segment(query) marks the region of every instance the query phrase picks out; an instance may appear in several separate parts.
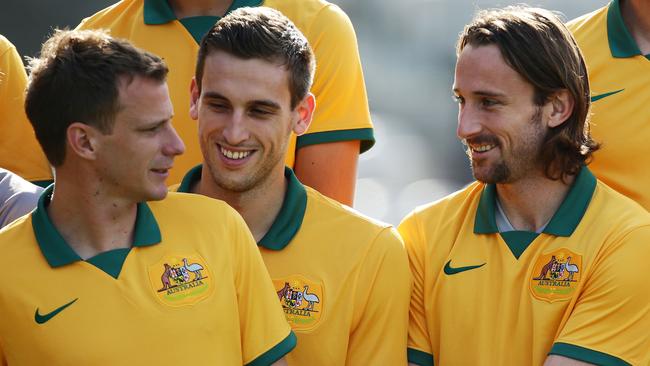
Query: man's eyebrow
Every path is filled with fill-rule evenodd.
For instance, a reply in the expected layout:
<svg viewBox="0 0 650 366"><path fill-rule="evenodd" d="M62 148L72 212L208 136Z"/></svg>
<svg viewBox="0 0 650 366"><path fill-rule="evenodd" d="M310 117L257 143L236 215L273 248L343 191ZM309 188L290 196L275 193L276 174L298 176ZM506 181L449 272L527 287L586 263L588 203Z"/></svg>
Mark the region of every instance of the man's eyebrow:
<svg viewBox="0 0 650 366"><path fill-rule="evenodd" d="M271 100L255 100L250 103L252 105L262 106L273 109L281 109L281 105L276 102Z"/></svg>
<svg viewBox="0 0 650 366"><path fill-rule="evenodd" d="M208 91L204 93L203 92L203 97L206 98L215 99L219 99L228 100L226 97L217 92L212 91Z"/></svg>
<svg viewBox="0 0 650 366"><path fill-rule="evenodd" d="M493 91L481 90L475 90L477 91L473 91L469 94L480 96L489 97L502 97L507 96L503 93ZM458 88L454 88L452 91L457 94L460 94L460 90Z"/></svg>
<svg viewBox="0 0 650 366"><path fill-rule="evenodd" d="M146 122L143 127L146 128L150 128L165 124L173 119L173 114L166 118L158 120L154 120Z"/></svg>

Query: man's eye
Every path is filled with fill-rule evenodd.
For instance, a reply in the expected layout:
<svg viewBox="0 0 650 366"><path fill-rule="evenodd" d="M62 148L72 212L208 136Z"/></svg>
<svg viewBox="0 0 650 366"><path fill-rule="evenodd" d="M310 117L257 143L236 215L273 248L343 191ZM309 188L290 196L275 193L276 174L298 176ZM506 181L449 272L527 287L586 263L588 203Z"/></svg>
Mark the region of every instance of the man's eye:
<svg viewBox="0 0 650 366"><path fill-rule="evenodd" d="M498 104L498 102L496 100L492 99L482 99L481 104L485 107L490 107Z"/></svg>
<svg viewBox="0 0 650 366"><path fill-rule="evenodd" d="M461 96L454 95L453 97L452 95L452 98L455 102L459 104L463 104L465 101L463 97Z"/></svg>
<svg viewBox="0 0 650 366"><path fill-rule="evenodd" d="M212 109L221 111L229 109L228 108L228 106L224 104L218 103L211 103L210 106Z"/></svg>
<svg viewBox="0 0 650 366"><path fill-rule="evenodd" d="M255 108L251 110L251 113L258 115L269 115L272 113L268 111L263 109L262 109Z"/></svg>

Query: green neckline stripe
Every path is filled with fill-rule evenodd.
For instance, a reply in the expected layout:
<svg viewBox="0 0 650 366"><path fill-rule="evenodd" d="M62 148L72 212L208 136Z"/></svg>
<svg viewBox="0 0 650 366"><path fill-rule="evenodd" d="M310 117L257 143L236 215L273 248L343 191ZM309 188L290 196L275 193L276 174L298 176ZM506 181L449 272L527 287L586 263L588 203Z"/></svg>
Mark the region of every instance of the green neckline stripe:
<svg viewBox="0 0 650 366"><path fill-rule="evenodd" d="M624 22L620 7L620 0L613 0L609 5L607 12L607 32L610 51L613 57L618 58L625 58L637 56L642 54L636 42L632 36ZM650 60L650 54L643 56Z"/></svg>
<svg viewBox="0 0 650 366"><path fill-rule="evenodd" d="M601 352L570 344L558 342L554 344L548 355L558 355L601 366L630 366L632 365L617 357Z"/></svg>
<svg viewBox="0 0 650 366"><path fill-rule="evenodd" d="M410 348L407 348L407 356L408 362L423 366L434 366L434 360L433 355L425 352Z"/></svg>
<svg viewBox="0 0 650 366"><path fill-rule="evenodd" d="M282 341L275 346L246 365L247 366L267 366L277 361L283 357L288 353L296 347L297 339L293 331L290 331L289 335Z"/></svg>
<svg viewBox="0 0 650 366"><path fill-rule="evenodd" d="M375 143L374 133L372 128L364 128L360 129L353 129L310 133L297 137L296 148L297 149L310 145L343 141L347 141L360 140L360 154L372 148Z"/></svg>

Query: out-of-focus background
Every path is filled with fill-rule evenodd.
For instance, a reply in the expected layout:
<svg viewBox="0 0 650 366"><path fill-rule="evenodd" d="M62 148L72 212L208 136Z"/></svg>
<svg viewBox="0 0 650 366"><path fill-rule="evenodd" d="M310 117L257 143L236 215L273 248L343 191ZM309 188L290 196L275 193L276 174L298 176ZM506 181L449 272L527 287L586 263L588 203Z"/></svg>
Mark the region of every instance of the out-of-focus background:
<svg viewBox="0 0 650 366"><path fill-rule="evenodd" d="M472 180L469 164L455 133L457 107L451 97L455 59L455 44L458 34L477 10L510 5L516 1L438 0L333 0L349 15L356 29L375 130L376 146L360 158L355 207L365 214L396 225L415 206L436 200L464 186ZM0 32L15 44L22 56L34 56L53 27L75 27L81 19L115 2L110 0L74 0L56 1L34 0L3 0L0 16ZM567 21L606 5L608 0L584 0L578 1L551 0L534 2L528 4L561 12Z"/></svg>

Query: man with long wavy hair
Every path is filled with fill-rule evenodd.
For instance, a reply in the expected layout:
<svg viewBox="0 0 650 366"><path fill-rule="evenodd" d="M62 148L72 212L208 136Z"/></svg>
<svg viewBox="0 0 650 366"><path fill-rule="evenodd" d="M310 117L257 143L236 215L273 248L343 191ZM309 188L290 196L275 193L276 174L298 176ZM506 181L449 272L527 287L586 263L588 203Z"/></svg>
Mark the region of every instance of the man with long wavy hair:
<svg viewBox="0 0 650 366"><path fill-rule="evenodd" d="M408 349L409 363L420 365L466 365L646 365L650 359L650 288L645 270L650 253L650 217L641 207L597 180L586 166L598 145L590 137L588 120L590 96L585 62L571 34L552 11L524 7L509 8L480 12L459 36L453 92L459 104L457 135L466 146L476 183L441 200L415 210L399 225L409 256L414 282L411 304Z"/></svg>

